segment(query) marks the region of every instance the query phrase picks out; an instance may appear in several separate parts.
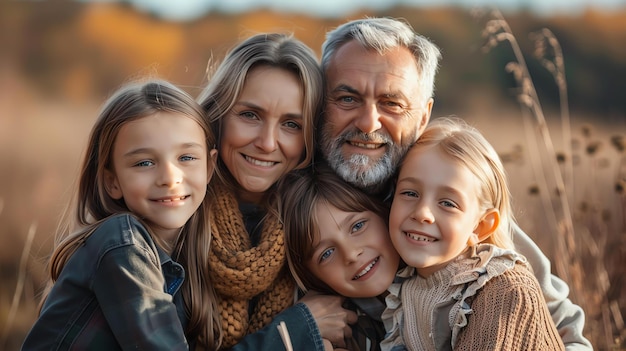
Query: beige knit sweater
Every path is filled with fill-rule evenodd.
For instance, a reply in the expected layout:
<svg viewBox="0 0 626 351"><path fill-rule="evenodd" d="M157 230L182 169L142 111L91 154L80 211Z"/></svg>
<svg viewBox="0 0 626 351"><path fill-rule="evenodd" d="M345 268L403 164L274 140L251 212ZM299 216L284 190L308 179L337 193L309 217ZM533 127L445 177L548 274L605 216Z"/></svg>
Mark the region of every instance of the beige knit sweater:
<svg viewBox="0 0 626 351"><path fill-rule="evenodd" d="M459 258L444 268L425 279L416 275L414 269L409 267L400 273L406 280L401 284L392 285L387 301L388 307L383 316L389 336L381 345L382 350L398 349L419 350L564 350L564 346L549 313L539 285L532 273L526 266L524 258L511 251L499 249L491 245L479 245L470 258Z"/></svg>

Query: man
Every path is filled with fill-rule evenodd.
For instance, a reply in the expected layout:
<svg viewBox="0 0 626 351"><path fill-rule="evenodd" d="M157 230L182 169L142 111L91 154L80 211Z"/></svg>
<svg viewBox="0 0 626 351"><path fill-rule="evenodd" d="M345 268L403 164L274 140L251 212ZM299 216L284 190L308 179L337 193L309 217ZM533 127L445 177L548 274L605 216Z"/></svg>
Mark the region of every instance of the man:
<svg viewBox="0 0 626 351"><path fill-rule="evenodd" d="M368 18L348 22L329 32L322 48L322 66L326 81L326 104L320 128L319 147L323 157L344 180L371 193L386 197L390 195L392 177L400 160L424 129L429 120L433 104L434 79L440 57L440 50L427 39L415 33L409 25L402 21L386 18ZM592 350L591 344L582 334L585 313L568 299L569 288L564 282L550 273L550 262L530 238L518 228L514 236L516 248L529 260L540 283L549 309L567 350Z"/></svg>

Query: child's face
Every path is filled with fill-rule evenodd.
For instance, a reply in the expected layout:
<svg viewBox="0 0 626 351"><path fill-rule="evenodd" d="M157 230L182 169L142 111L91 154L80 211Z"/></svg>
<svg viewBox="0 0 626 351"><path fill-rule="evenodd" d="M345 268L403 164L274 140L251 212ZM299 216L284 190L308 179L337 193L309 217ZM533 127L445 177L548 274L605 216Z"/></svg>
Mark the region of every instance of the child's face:
<svg viewBox="0 0 626 351"><path fill-rule="evenodd" d="M384 292L392 282L399 265L399 257L390 240L386 223L381 217L372 212L344 212L329 204L321 203L316 206L316 219L319 224L319 238L314 244L313 257L306 262L307 267L311 272L339 294L348 297L374 297Z"/></svg>
<svg viewBox="0 0 626 351"><path fill-rule="evenodd" d="M208 158L216 156L208 154L204 130L194 120L184 115L174 113L161 112L138 119L122 126L115 140L112 157L113 169L107 173L107 190L112 197L118 199L123 198L129 209L146 220L156 234L166 239L175 238L179 230L197 209L205 197L207 185L213 173L213 162L209 162Z"/></svg>
<svg viewBox="0 0 626 351"><path fill-rule="evenodd" d="M440 269L464 251L468 246L468 239L476 240L474 232L481 218L481 212L478 200L479 180L469 169L433 147L414 147L409 152L399 174L390 214L389 229L392 242L402 258L407 264L416 268L419 275L426 277Z"/></svg>

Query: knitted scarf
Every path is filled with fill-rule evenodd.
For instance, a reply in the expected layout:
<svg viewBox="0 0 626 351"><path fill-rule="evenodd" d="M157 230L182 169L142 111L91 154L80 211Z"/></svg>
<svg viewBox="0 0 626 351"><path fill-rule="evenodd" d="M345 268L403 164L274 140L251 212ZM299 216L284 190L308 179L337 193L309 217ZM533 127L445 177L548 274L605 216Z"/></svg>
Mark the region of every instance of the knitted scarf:
<svg viewBox="0 0 626 351"><path fill-rule="evenodd" d="M265 219L259 245L253 248L234 194L223 188L216 190L216 198L212 208L212 220L211 227L213 236L210 250L209 263L211 280L220 299L219 306L224 336L222 347L232 347L247 334L258 330L269 323L275 315L293 304L295 286L286 268L283 227L278 218L271 216ZM249 315L249 301L258 294L259 298L251 315Z"/></svg>

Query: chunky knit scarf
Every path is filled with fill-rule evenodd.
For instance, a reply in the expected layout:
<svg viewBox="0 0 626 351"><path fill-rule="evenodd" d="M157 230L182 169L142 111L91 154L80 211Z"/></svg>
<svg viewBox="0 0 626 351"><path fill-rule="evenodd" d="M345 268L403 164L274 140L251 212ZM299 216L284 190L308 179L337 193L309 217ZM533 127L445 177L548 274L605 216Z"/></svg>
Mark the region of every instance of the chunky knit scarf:
<svg viewBox="0 0 626 351"><path fill-rule="evenodd" d="M212 240L209 261L211 279L215 289L220 298L220 311L224 336L223 347L231 347L247 334L258 330L270 322L274 316L292 304L295 286L286 268L283 227L278 218L271 216L264 221L261 237L258 246L252 247L251 241L234 195L225 189L218 189L212 212ZM255 308L250 316L248 310L249 300L259 295Z"/></svg>

